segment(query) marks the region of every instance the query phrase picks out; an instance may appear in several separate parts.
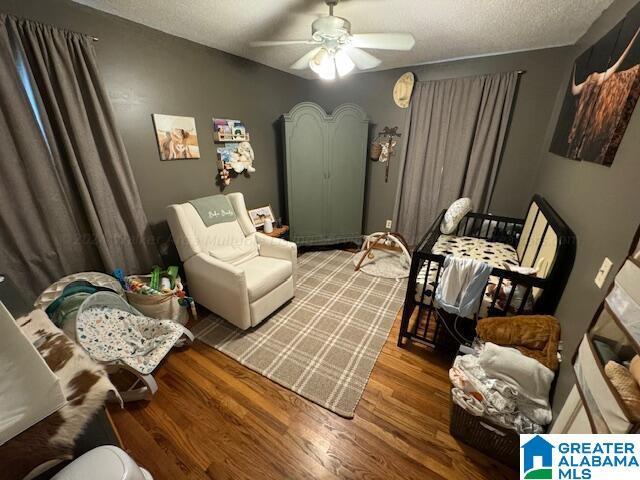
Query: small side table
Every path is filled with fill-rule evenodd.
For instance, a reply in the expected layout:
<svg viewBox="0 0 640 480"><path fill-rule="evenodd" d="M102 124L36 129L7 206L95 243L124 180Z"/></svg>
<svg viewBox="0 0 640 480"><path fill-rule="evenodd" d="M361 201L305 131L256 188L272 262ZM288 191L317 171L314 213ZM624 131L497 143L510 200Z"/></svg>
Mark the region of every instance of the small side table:
<svg viewBox="0 0 640 480"><path fill-rule="evenodd" d="M283 225L280 227L274 227L272 232L270 233L266 233L262 231L265 235L276 238L279 238L284 236L288 233L289 229L289 225Z"/></svg>

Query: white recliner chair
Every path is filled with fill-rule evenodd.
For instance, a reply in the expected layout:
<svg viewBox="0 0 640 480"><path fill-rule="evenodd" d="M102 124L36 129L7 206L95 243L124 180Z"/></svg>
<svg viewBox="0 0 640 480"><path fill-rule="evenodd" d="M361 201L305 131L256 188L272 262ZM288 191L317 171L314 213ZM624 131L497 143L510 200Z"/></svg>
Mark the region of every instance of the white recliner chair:
<svg viewBox="0 0 640 480"><path fill-rule="evenodd" d="M273 238L257 232L247 212L243 196L240 192L226 195L235 213L235 220L207 226L194 206L190 203L170 205L168 209L168 223L186 274L189 291L195 301L241 329L246 329L255 326L294 296L297 265L297 248L295 243Z"/></svg>

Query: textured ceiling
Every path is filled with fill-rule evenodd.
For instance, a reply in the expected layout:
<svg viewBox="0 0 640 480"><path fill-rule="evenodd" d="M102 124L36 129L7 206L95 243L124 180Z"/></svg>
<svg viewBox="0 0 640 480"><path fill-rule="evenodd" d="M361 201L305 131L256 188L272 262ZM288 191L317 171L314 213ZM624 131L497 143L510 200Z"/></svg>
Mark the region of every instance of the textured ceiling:
<svg viewBox="0 0 640 480"><path fill-rule="evenodd" d="M353 33L390 32L411 32L416 38L415 48L409 52L369 51L383 60L378 70L463 58L573 44L614 0L342 0L333 13L351 20ZM248 43L255 40L310 39L310 25L315 18L328 13L328 7L320 0L73 0L79 3L146 25L150 27L308 78L315 78L311 71L291 71L288 66L312 47L303 45L279 47L251 48Z"/></svg>

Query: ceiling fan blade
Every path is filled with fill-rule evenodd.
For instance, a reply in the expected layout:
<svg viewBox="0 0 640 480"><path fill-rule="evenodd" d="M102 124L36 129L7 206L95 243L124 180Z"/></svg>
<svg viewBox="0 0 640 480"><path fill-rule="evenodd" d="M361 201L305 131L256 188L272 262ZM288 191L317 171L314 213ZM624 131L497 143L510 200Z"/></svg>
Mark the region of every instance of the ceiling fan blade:
<svg viewBox="0 0 640 480"><path fill-rule="evenodd" d="M315 44L318 43L312 40L290 40L288 41L285 40L281 41L256 41L250 42L250 46L255 47L262 47L279 46L287 45L310 44Z"/></svg>
<svg viewBox="0 0 640 480"><path fill-rule="evenodd" d="M372 55L365 51L354 47L349 48L345 51L355 64L359 70L365 70L369 69L374 68L380 64L381 60Z"/></svg>
<svg viewBox="0 0 640 480"><path fill-rule="evenodd" d="M296 70L303 70L309 67L309 63L312 58L321 50L321 46L313 49L304 55L291 65L290 68Z"/></svg>
<svg viewBox="0 0 640 480"><path fill-rule="evenodd" d="M354 34L351 38L351 45L360 48L391 50L400 50L407 51L412 49L415 44L415 40L412 34L406 33L370 33L368 34Z"/></svg>

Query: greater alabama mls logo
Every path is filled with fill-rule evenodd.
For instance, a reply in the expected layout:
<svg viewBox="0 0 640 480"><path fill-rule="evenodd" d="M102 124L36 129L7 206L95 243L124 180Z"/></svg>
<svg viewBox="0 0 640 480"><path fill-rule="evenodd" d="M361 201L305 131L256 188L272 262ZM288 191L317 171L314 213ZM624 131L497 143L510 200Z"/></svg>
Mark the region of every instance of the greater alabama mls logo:
<svg viewBox="0 0 640 480"><path fill-rule="evenodd" d="M569 434L565 435L520 435L521 450L520 455L520 478L528 480L534 479L547 480L636 480L640 479L640 436L631 434L625 435L587 435Z"/></svg>
<svg viewBox="0 0 640 480"><path fill-rule="evenodd" d="M552 475L553 459L553 452L554 446L539 435L537 435L520 447L523 451L521 460L522 472L521 478L527 479L537 479L554 480Z"/></svg>

